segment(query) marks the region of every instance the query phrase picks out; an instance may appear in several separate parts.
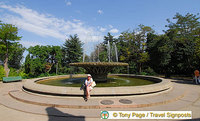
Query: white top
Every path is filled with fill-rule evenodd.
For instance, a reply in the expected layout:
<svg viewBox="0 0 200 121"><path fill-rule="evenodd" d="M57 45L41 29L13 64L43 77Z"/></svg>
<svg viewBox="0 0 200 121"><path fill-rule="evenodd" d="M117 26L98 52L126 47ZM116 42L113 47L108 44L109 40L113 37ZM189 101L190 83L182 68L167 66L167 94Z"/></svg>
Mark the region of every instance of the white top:
<svg viewBox="0 0 200 121"><path fill-rule="evenodd" d="M85 84L88 85L93 82L93 81L92 77L88 82L87 78L85 81Z"/></svg>

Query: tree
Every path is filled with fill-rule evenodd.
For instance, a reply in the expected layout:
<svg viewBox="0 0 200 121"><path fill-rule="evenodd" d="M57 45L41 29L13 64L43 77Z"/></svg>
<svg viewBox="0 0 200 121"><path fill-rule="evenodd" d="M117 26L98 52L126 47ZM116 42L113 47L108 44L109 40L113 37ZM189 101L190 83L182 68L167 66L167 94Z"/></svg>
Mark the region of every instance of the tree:
<svg viewBox="0 0 200 121"><path fill-rule="evenodd" d="M184 16L178 13L172 18L176 21L175 22L171 22L168 18L167 20L169 24L165 26L170 28L165 32L166 34L170 39L170 40L174 42L174 50L172 53L172 61L175 71L183 74L192 73L195 67L194 66L196 61L195 58L196 54L198 57L198 48L199 48L197 43L199 43L200 29L200 24L199 20L200 18L197 13L197 15L196 15L188 13Z"/></svg>
<svg viewBox="0 0 200 121"><path fill-rule="evenodd" d="M147 47L146 51L148 52L150 59L149 58L149 63L150 67L154 69L157 73L165 73L166 77L168 77L169 76L171 71L173 70L171 64L171 57L173 50L173 44L171 40L170 40L168 36L164 35L157 35L150 33L149 33L147 37Z"/></svg>
<svg viewBox="0 0 200 121"><path fill-rule="evenodd" d="M114 35L113 37L109 31L107 34L107 36L104 36L104 42L102 43L107 44L108 44L108 40L111 45L112 45L113 42L115 42Z"/></svg>
<svg viewBox="0 0 200 121"><path fill-rule="evenodd" d="M30 74L32 76L37 76L43 73L56 73L58 72L58 68L61 67L62 54L62 50L61 50L60 46L40 46L39 45L32 47L28 48L29 53L26 57L25 64L25 72Z"/></svg>
<svg viewBox="0 0 200 121"><path fill-rule="evenodd" d="M147 34L150 33L154 33L154 31L151 27L142 25L139 25L139 28L136 29L132 31L126 31L122 33L118 39L117 45L119 50L120 60L123 61L130 63L132 65L130 66L133 69L135 69L135 65L136 66L138 67L137 72L141 73L142 71L142 65L147 62L149 57L147 52L146 51L146 42ZM131 66L134 66L134 67L132 67ZM129 70L131 71L131 69Z"/></svg>
<svg viewBox="0 0 200 121"><path fill-rule="evenodd" d="M10 67L17 69L19 69L21 66L21 61L23 58L23 54L25 50L25 46L24 48L21 44L16 43L12 43L14 44L9 48L11 48L9 52L10 53L9 57L9 61L8 62Z"/></svg>
<svg viewBox="0 0 200 121"><path fill-rule="evenodd" d="M8 66L9 56L10 52L9 54L10 47L15 43L15 41L21 40L19 39L22 38L17 35L18 33L18 28L11 24L0 23L0 43L2 48L5 48L4 55L3 54L4 62L4 68L6 75L7 78L9 74L9 72L10 70Z"/></svg>
<svg viewBox="0 0 200 121"><path fill-rule="evenodd" d="M198 56L199 49L198 44L200 32L200 24L199 19L196 15L190 14L189 13L184 16L178 13L173 18L176 22L172 22L168 19L166 20L170 23L169 24L165 26L170 28L164 33L166 34L160 35L148 34L147 43L147 52L149 53L150 57L150 63L152 68L156 71L161 73L165 73L165 76L168 77L172 74L191 74L195 68L194 64L195 65L196 65L200 64L199 61Z"/></svg>
<svg viewBox="0 0 200 121"><path fill-rule="evenodd" d="M108 36L104 36L104 41L102 45L101 47L100 45L102 51L100 53L101 56L99 56L103 59L105 59L105 56L103 56L103 54L106 55L105 54L107 55L106 59L107 57L106 61L110 62L111 61L116 61L116 57L114 47L114 43L116 43L116 38L115 40L114 35L113 37L109 31L107 35Z"/></svg>
<svg viewBox="0 0 200 121"><path fill-rule="evenodd" d="M69 64L70 63L76 62L80 62L81 60L81 58L83 54L83 47L82 49L83 43L79 40L78 35L75 34L74 36L70 35L69 39L66 40L62 48L64 57L63 60L63 66L65 66Z"/></svg>
<svg viewBox="0 0 200 121"><path fill-rule="evenodd" d="M100 62L98 61L103 62L104 62L108 61L108 57L107 54L108 56L107 49L107 44L101 43L97 45L95 49L91 54L90 57L92 62Z"/></svg>
<svg viewBox="0 0 200 121"><path fill-rule="evenodd" d="M49 60L52 60L49 62L51 65L51 67L55 67L52 69L54 69L54 73L55 71L57 75L59 68L61 67L62 55L63 57L62 51L60 46L52 46L52 49L50 53L51 57L50 55Z"/></svg>
<svg viewBox="0 0 200 121"><path fill-rule="evenodd" d="M147 34L150 33L154 33L154 31L151 27L142 25L139 25L139 26L138 30L137 28L135 32L136 40L136 45L138 48L139 49L138 54L138 58L137 60L139 68L139 73L143 72L142 71L142 67L143 63L147 62L149 57L148 52L147 54L146 50Z"/></svg>

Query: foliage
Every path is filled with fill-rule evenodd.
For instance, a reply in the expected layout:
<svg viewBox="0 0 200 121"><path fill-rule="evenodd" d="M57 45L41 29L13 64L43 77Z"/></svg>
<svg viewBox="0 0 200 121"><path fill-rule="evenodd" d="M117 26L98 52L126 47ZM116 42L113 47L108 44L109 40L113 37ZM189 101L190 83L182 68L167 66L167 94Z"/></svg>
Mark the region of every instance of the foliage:
<svg viewBox="0 0 200 121"><path fill-rule="evenodd" d="M75 34L74 36L70 35L69 39L66 40L62 48L62 49L64 56L63 62L62 62L65 66L69 64L70 63L76 62L80 62L81 60L82 54L83 56L83 51L82 47L83 43L79 40L78 35Z"/></svg>
<svg viewBox="0 0 200 121"><path fill-rule="evenodd" d="M60 47L58 46L40 46L38 45L33 47L28 48L28 50L29 54L26 56L25 65L25 73L30 74L30 76L37 76L41 74L42 73L53 73L57 71L55 70L61 67L62 55L62 51ZM47 70L47 66L49 67Z"/></svg>
<svg viewBox="0 0 200 121"><path fill-rule="evenodd" d="M200 22L198 21L200 17L195 16L197 15L189 14L189 13L184 16L178 13L172 18L176 20L173 24L169 19L166 20L170 23L169 24L165 26L170 28L164 33L166 34L162 35L157 35L149 34L148 36L147 47L147 51L148 51L150 55L150 59L151 67L155 70L160 73L165 73L166 77L170 76L170 74L185 74L192 73L195 68L198 64L200 64L198 60L199 59L198 54L199 49L198 44L199 36Z"/></svg>
<svg viewBox="0 0 200 121"><path fill-rule="evenodd" d="M28 77L30 76L23 71L21 71L20 73L19 71L19 76L20 76L24 79L30 78Z"/></svg>
<svg viewBox="0 0 200 121"><path fill-rule="evenodd" d="M132 31L128 31L122 32L120 36L117 40L117 46L119 50L119 60L123 62L126 62L131 63L129 62L134 61L137 67L134 69L136 69L135 71L141 72L142 70L142 65L148 61L149 57L148 53L146 51L146 38L148 33L154 33L154 32L151 27L142 25L139 25L139 28L136 29Z"/></svg>
<svg viewBox="0 0 200 121"><path fill-rule="evenodd" d="M14 43L12 43L9 48L9 52L8 50L9 54L8 63L9 67L15 68L18 69L21 67L21 62L23 58L23 54L25 50L25 47L21 46L23 45L16 42ZM4 45L2 44L0 44L0 50L2 50L0 53L0 60L5 60L5 53L6 49Z"/></svg>
<svg viewBox="0 0 200 121"><path fill-rule="evenodd" d="M149 54L150 58L149 63L150 67L154 69L156 72L161 73L167 73L169 70L171 59L171 54L173 50L173 42L172 44L170 40L167 35L162 35L148 34L147 41L147 51Z"/></svg>
<svg viewBox="0 0 200 121"><path fill-rule="evenodd" d="M18 33L18 28L11 24L1 23L0 21L0 47L2 50L0 53L1 57L0 55L1 58L0 59L3 60L4 60L4 68L6 75L6 77L8 77L10 69L8 68L9 56L9 54L12 52L9 52L13 44L15 44L15 41L21 40L19 39L22 38L17 35Z"/></svg>
<svg viewBox="0 0 200 121"><path fill-rule="evenodd" d="M71 70L69 66L68 67L69 62L75 62L80 61L82 54L82 48L79 48L80 51L78 55L78 49L76 50L77 47L81 47L82 46L77 36L78 35L73 36L75 37L71 36L71 40L66 41L66 42L62 48L59 46L42 46L36 45L38 46L31 47L27 49L29 53L28 54L26 57L25 62L25 72L27 75L28 73L30 77L40 77L53 75L60 74L68 73L67 74L71 73ZM77 72L81 72L83 70L79 69L78 70ZM70 55L71 59L70 59L68 55Z"/></svg>
<svg viewBox="0 0 200 121"><path fill-rule="evenodd" d="M2 78L5 77L5 72L3 66L0 65L0 81L2 81Z"/></svg>
<svg viewBox="0 0 200 121"><path fill-rule="evenodd" d="M116 61L116 57L114 47L116 44L118 54L118 58L119 62L124 62L129 63L129 67L118 67L113 69L112 73L131 73L148 75L163 74L168 78L171 74L182 75L192 74L195 69L200 69L199 64L200 66L200 19L199 14L196 15L188 13L185 16L178 13L173 17L173 21L167 18L168 25L166 25L167 29L164 32L164 34L156 34L152 28L144 25L140 25L135 29L131 31L128 30L121 33L119 37L115 38L110 32L104 37L104 41L97 45L96 49L92 52L90 56L85 55L85 62L93 61L98 62L109 62L108 56L110 55L111 59L110 61ZM28 48L28 54L26 57L24 67L20 66L23 53L25 49L23 46L14 41L21 39L17 35L18 30L15 26L8 24L0 23L0 62L4 62L4 69L8 72L9 68L7 66L12 67L10 71L11 75L21 75L26 78L29 77L37 77L53 75L59 74L80 73L84 73L84 70L81 68L73 68L69 66L69 63L78 62L82 61L83 57L83 44L77 35L70 35L62 47L58 46L37 46ZM108 42L110 45L110 53L108 53Z"/></svg>
<svg viewBox="0 0 200 121"><path fill-rule="evenodd" d="M9 75L10 77L19 76L19 70L18 70L14 68L10 68L10 74Z"/></svg>
<svg viewBox="0 0 200 121"><path fill-rule="evenodd" d="M145 75L156 75L156 73L152 68L149 67L143 71L147 74Z"/></svg>
<svg viewBox="0 0 200 121"><path fill-rule="evenodd" d="M9 60L8 62L10 67L18 69L21 67L21 61L23 58L23 54L25 50L25 49L22 45L17 43L13 43L13 46L12 44L11 48L9 52L9 54L10 52L9 57L8 61Z"/></svg>

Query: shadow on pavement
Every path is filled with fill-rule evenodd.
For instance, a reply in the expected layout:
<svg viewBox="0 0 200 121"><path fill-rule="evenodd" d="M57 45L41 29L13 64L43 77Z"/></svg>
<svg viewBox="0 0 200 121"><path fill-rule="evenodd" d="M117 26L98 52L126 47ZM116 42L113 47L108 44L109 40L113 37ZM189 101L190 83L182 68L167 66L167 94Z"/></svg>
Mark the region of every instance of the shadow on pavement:
<svg viewBox="0 0 200 121"><path fill-rule="evenodd" d="M173 82L181 84L185 84L196 85L193 81L185 81L180 80L176 81L170 81Z"/></svg>
<svg viewBox="0 0 200 121"><path fill-rule="evenodd" d="M191 119L179 120L177 121L200 121L200 118L195 118L197 119Z"/></svg>
<svg viewBox="0 0 200 121"><path fill-rule="evenodd" d="M194 83L196 82L195 81L191 79L184 79L170 78L165 78L167 79L171 79L175 80L170 82L173 82L181 84L185 84L198 85Z"/></svg>
<svg viewBox="0 0 200 121"><path fill-rule="evenodd" d="M64 113L57 109L53 107L49 107L47 108L46 109L46 110L48 114L49 120L47 121L85 121L85 116L77 116L66 113Z"/></svg>

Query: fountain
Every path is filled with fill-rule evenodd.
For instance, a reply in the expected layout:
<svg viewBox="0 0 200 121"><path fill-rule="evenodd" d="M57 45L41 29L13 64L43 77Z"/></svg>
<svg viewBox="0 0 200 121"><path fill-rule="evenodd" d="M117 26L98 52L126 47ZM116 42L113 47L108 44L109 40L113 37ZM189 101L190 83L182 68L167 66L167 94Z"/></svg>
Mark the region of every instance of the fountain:
<svg viewBox="0 0 200 121"><path fill-rule="evenodd" d="M70 66L82 67L83 68L87 71L87 73L91 74L93 78L96 82L106 82L107 80L107 76L109 72L111 72L112 69L117 66L128 66L128 63L112 62L79 62L75 63L70 63Z"/></svg>
<svg viewBox="0 0 200 121"><path fill-rule="evenodd" d="M108 40L107 49L108 59L109 63L111 60L111 56L110 49L111 51L110 47L110 44Z"/></svg>
<svg viewBox="0 0 200 121"><path fill-rule="evenodd" d="M96 96L108 96L135 95L148 94L155 93L167 90L172 88L172 85L170 81L156 77L135 75L133 74L115 74L109 75L108 79L107 77L109 72L111 72L114 67L121 66L127 66L127 70L128 68L129 70L128 63L113 62L113 60L118 61L116 44L114 42L111 46L109 42L108 43L107 48L108 58L107 62L100 62L99 57L99 46L97 49L97 55L98 57L97 62L85 62L85 52L83 55L83 62L71 63L70 62L70 66L83 67L86 71L86 72L91 74L94 80L98 83L94 90L91 93L91 95ZM67 96L82 96L83 94L82 90L79 89L81 85L81 83L83 83L86 78L86 74L78 74L72 75L72 73L69 75L64 75L52 77L46 77L37 79L33 79L29 81L28 81L23 85L23 89L27 91L30 91L35 93L44 94L54 95ZM105 83L100 83L102 82L107 82ZM98 88L100 87L105 87L103 88ZM94 56L93 59L94 61Z"/></svg>
<svg viewBox="0 0 200 121"><path fill-rule="evenodd" d="M114 41L113 45L113 49L115 53L113 54L115 54L116 62L118 62L118 52L117 47Z"/></svg>
<svg viewBox="0 0 200 121"><path fill-rule="evenodd" d="M71 63L68 65L72 66L81 67L85 69L87 74L88 73L91 74L93 78L96 82L106 82L107 80L107 76L109 72L111 72L114 67L121 66L128 66L128 63L122 63L118 62L118 61L117 48L115 43L113 43L112 47L112 49L108 40L107 48L108 60L108 62L100 62L99 57L99 46L97 46L97 53L98 59L97 61L99 62L86 62L82 61L84 62ZM114 52L113 56L115 54L116 59L115 59L117 62L111 62L111 50L111 48Z"/></svg>

